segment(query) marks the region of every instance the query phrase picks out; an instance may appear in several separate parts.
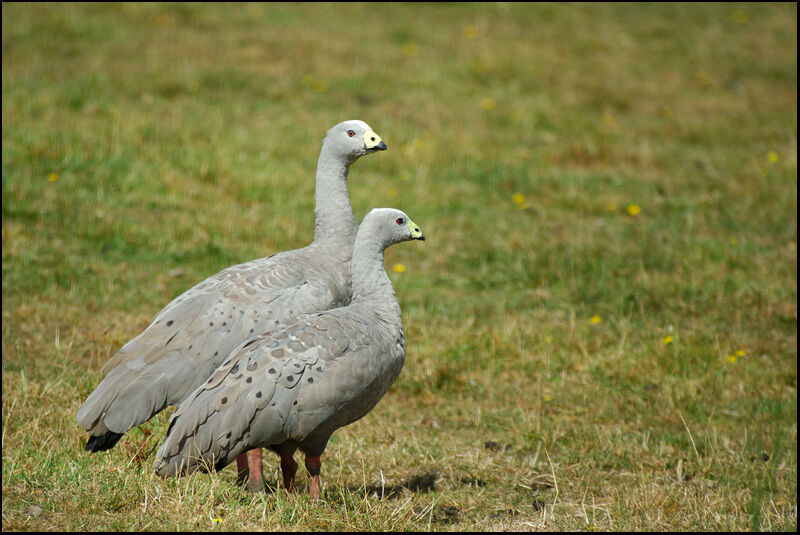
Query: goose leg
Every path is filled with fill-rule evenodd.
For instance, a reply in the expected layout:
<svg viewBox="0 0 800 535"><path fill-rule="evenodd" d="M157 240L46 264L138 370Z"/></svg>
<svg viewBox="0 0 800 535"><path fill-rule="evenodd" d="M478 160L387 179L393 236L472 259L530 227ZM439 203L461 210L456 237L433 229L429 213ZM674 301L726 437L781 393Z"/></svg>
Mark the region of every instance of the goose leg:
<svg viewBox="0 0 800 535"><path fill-rule="evenodd" d="M236 460L237 466L237 482L240 484L244 484L247 479L248 479L249 473L247 457L247 452L244 452L237 456Z"/></svg>
<svg viewBox="0 0 800 535"><path fill-rule="evenodd" d="M318 500L320 497L320 471L321 465L320 456L312 457L306 456L305 465L310 476L309 485L309 495L312 500Z"/></svg>
<svg viewBox="0 0 800 535"><path fill-rule="evenodd" d="M296 488L294 483L296 471L298 466L294 459L292 454L287 455L281 455L281 467L285 489L289 492L293 492Z"/></svg>
<svg viewBox="0 0 800 535"><path fill-rule="evenodd" d="M261 492L263 489L262 464L262 452L261 447L247 451L247 462L249 470L249 475L247 479L247 485L248 490L254 493Z"/></svg>

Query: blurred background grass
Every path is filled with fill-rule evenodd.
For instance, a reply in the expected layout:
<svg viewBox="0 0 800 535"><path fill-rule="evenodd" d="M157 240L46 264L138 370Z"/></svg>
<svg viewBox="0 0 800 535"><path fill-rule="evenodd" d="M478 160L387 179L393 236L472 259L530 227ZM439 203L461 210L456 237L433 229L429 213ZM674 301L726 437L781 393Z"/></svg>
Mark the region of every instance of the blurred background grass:
<svg viewBox="0 0 800 535"><path fill-rule="evenodd" d="M797 477L796 325L797 93L797 4L343 4L2 4L3 529L245 529L514 530L551 529L692 530L796 529ZM149 450L163 438L167 413L131 432L127 444L94 458L85 453L74 411L99 381L101 365L177 294L229 265L307 244L313 236L313 175L322 138L329 126L351 117L365 120L386 140L390 150L356 163L348 185L357 219L377 205L404 209L429 238L422 246L398 246L387 251L387 266L403 310L409 356L401 377L371 415L334 436L324 462L325 503L311 506L303 496L246 496L235 487L233 470L166 483L151 476ZM406 487L397 500L368 497L382 487ZM274 461L266 479L279 480Z"/></svg>

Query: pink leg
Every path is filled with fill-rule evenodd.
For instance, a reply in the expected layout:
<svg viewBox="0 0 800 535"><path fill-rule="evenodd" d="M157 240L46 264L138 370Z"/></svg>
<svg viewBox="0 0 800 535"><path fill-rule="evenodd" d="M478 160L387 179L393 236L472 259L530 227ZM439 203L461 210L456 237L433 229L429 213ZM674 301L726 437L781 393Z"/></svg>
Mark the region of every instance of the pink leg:
<svg viewBox="0 0 800 535"><path fill-rule="evenodd" d="M262 451L259 447L248 452L248 458L249 476L247 482L247 489L254 493L261 492L263 489L262 464Z"/></svg>
<svg viewBox="0 0 800 535"><path fill-rule="evenodd" d="M237 467L237 480L240 484L245 482L248 478L249 473L248 468L247 456L246 452L245 452L236 457Z"/></svg>
<svg viewBox="0 0 800 535"><path fill-rule="evenodd" d="M309 495L312 500L318 500L320 497L320 477L319 477L321 465L320 457L309 457L307 456L305 460L305 465L310 475L309 486Z"/></svg>
<svg viewBox="0 0 800 535"><path fill-rule="evenodd" d="M293 492L295 489L294 481L297 468L297 464L294 460L292 455L287 455L285 456L281 456L281 468L283 476L284 488L289 492Z"/></svg>

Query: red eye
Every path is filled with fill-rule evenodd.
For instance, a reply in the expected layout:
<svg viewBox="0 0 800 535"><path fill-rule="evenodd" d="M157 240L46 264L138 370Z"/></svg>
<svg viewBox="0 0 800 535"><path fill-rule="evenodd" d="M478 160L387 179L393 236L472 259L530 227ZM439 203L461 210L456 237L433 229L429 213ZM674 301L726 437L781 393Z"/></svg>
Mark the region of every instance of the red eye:
<svg viewBox="0 0 800 535"><path fill-rule="evenodd" d="M349 130L348 129L347 134L349 137L353 137L355 135L355 131L351 130Z"/></svg>
<svg viewBox="0 0 800 535"><path fill-rule="evenodd" d="M401 217L396 219L396 223L399 225L401 225L405 222L403 218Z"/></svg>

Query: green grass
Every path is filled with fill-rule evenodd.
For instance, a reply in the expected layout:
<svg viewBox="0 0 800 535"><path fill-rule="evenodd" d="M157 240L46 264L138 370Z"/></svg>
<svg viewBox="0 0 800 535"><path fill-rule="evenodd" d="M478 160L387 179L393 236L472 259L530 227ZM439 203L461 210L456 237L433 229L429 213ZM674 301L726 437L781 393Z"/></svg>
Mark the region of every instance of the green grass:
<svg viewBox="0 0 800 535"><path fill-rule="evenodd" d="M3 3L2 226L2 512L3 530L796 530L797 521L797 4L429 5L52 5ZM177 294L231 264L305 245L313 236L313 175L321 141L330 125L349 118L364 119L384 138L390 150L357 162L348 184L357 219L377 205L404 209L423 228L428 241L387 250L386 261L403 312L409 357L398 381L367 418L335 433L323 459L323 501L312 505L305 493L248 495L235 486L235 470L163 481L150 468L171 410L132 431L108 454L89 455L73 415L101 378L100 366ZM268 456L266 480L278 484L278 459Z"/></svg>

